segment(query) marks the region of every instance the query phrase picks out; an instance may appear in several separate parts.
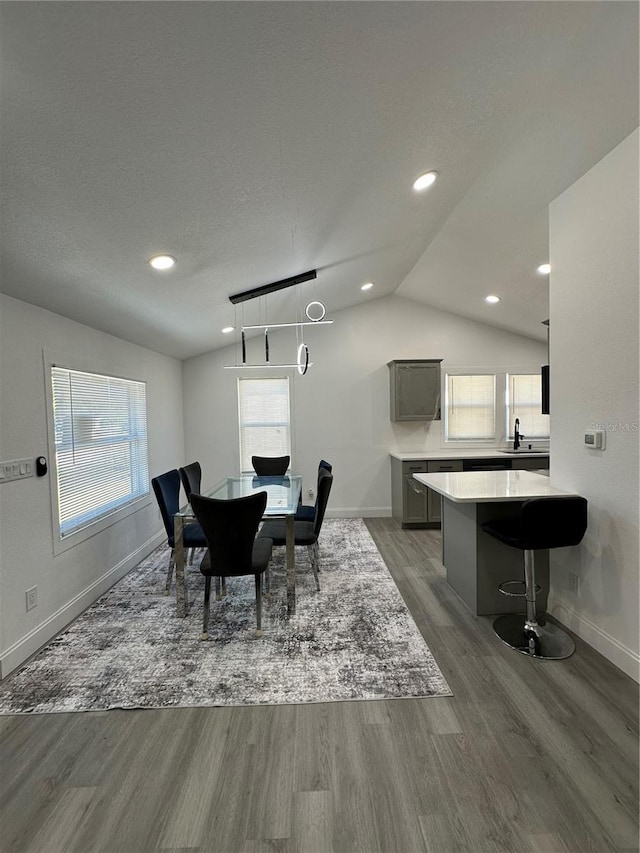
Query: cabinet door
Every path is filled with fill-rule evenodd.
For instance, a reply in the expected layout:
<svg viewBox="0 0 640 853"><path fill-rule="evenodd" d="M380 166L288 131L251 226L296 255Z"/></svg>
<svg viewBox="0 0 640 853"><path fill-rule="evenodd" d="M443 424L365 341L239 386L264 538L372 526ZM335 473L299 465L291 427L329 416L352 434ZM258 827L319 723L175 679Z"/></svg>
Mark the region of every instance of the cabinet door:
<svg viewBox="0 0 640 853"><path fill-rule="evenodd" d="M428 521L434 523L440 523L442 515L441 513L442 499L440 494L430 489L429 488L427 496L427 505ZM463 464L461 460L445 460L443 461L432 461L428 462L427 470L431 473L436 472L463 471Z"/></svg>
<svg viewBox="0 0 640 853"><path fill-rule="evenodd" d="M442 518L442 496L431 489L427 489L427 513L429 522L440 523Z"/></svg>
<svg viewBox="0 0 640 853"><path fill-rule="evenodd" d="M403 474L403 523L410 524L427 523L427 488L413 478L413 473L425 473L427 468L426 462L403 462L402 470Z"/></svg>
<svg viewBox="0 0 640 853"><path fill-rule="evenodd" d="M414 479L412 475L406 475L403 477L404 497L404 504L403 521L408 524L421 523L427 523L427 488Z"/></svg>
<svg viewBox="0 0 640 853"><path fill-rule="evenodd" d="M390 381L391 385L391 417L393 421L433 420L440 419L440 361L394 361L389 364L391 371Z"/></svg>

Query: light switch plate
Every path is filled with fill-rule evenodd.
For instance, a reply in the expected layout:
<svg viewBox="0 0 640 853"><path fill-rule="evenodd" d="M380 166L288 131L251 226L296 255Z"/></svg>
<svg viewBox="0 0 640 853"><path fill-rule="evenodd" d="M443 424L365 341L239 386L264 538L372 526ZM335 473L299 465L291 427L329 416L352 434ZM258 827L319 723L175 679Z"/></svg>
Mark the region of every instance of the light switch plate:
<svg viewBox="0 0 640 853"><path fill-rule="evenodd" d="M0 483L8 482L16 480L29 478L34 476L35 468L34 460L31 458L22 459L0 462Z"/></svg>

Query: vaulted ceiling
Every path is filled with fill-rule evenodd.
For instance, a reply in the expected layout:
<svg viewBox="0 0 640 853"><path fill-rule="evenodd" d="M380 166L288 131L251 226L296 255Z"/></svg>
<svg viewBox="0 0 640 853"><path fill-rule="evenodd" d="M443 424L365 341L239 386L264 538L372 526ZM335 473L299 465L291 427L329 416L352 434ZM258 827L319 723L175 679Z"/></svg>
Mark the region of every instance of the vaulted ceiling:
<svg viewBox="0 0 640 853"><path fill-rule="evenodd" d="M7 2L0 4L2 103L1 148L1 291L125 339L181 359L230 344L221 327L253 322L295 319L309 298L322 299L330 312L393 293L543 340L548 312L548 280L535 272L548 258L547 205L638 126L638 3L629 2ZM316 281L234 308L228 295L312 269L318 270ZM171 272L155 273L146 261L160 251L178 258ZM438 182L420 195L412 190L413 179L430 169L438 171ZM489 292L502 298L495 306L483 301ZM375 286L365 294L359 287L368 280Z"/></svg>

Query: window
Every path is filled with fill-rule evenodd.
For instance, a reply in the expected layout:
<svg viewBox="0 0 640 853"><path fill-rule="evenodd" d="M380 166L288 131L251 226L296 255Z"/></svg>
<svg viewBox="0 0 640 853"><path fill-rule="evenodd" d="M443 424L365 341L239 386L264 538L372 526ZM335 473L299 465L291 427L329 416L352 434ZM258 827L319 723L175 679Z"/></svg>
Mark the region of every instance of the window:
<svg viewBox="0 0 640 853"><path fill-rule="evenodd" d="M541 381L541 373L536 374L507 374L506 395L506 426L505 433L510 441L514 438L515 417L519 419L519 430L528 440L545 439L550 435L549 416L541 413L542 388Z"/></svg>
<svg viewBox="0 0 640 853"><path fill-rule="evenodd" d="M513 439L515 418L519 417L521 434L530 442L549 440L549 416L542 414L541 373L522 370L516 374L499 371L465 369L461 368L445 373L445 412L444 443L501 444Z"/></svg>
<svg viewBox="0 0 640 853"><path fill-rule="evenodd" d="M59 532L62 539L130 504L149 493L145 383L51 366L51 379Z"/></svg>
<svg viewBox="0 0 640 853"><path fill-rule="evenodd" d="M496 374L447 374L445 388L445 437L447 441L495 441L496 435Z"/></svg>
<svg viewBox="0 0 640 853"><path fill-rule="evenodd" d="M251 461L252 455L269 456L291 455L290 423L289 380L285 378L238 378L240 453L241 471L251 471L253 467Z"/></svg>

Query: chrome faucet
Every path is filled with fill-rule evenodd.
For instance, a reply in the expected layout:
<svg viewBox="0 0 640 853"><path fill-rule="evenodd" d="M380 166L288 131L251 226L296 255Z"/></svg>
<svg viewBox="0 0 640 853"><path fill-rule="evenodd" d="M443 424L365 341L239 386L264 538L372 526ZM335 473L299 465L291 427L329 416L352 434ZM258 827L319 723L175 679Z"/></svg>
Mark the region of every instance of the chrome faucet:
<svg viewBox="0 0 640 853"><path fill-rule="evenodd" d="M515 418L514 437L514 444L513 448L515 452L520 446L520 439L526 437L519 432L519 418Z"/></svg>

